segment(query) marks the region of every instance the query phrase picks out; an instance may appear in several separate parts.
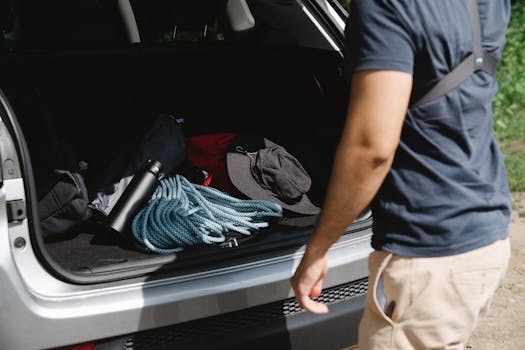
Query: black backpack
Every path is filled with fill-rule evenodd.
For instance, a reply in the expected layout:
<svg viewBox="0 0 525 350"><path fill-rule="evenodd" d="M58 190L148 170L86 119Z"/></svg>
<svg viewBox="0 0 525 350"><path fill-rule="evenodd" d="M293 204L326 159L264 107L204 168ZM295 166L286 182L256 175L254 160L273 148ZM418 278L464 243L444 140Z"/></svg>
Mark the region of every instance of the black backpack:
<svg viewBox="0 0 525 350"><path fill-rule="evenodd" d="M54 241L64 239L70 236L74 227L87 220L91 217L91 211L88 206L89 202L87 189L82 175L78 173L62 170L55 170L53 178L46 186L39 189L40 191L38 202L38 211L42 236L47 241Z"/></svg>

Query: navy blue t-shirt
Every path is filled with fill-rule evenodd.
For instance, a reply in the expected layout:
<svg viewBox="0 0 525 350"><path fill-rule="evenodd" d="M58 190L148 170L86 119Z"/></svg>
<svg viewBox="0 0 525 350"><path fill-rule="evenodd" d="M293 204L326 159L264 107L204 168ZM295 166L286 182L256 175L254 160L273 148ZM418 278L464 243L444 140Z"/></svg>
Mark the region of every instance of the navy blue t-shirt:
<svg viewBox="0 0 525 350"><path fill-rule="evenodd" d="M498 87L495 78L484 72L477 72L446 96L409 110L404 121L400 143L391 169L372 204L374 222L372 244L375 249L390 251L403 256L429 257L458 254L487 245L508 236L508 225L510 214L510 200L502 157L492 133L493 119L491 104ZM466 0L352 0L346 40L347 73L364 70L394 70L413 74L414 83L412 98L420 97L473 51L473 31ZM510 0L478 0L482 30L482 39L484 48L500 57L510 13Z"/></svg>

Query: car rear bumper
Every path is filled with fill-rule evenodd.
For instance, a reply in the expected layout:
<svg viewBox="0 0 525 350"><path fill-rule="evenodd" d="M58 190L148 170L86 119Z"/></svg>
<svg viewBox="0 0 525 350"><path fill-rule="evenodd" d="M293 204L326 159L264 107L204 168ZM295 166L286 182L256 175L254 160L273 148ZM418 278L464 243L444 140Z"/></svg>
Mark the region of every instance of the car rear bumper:
<svg viewBox="0 0 525 350"><path fill-rule="evenodd" d="M303 350L314 349L340 349L357 343L357 326L362 315L368 283L366 279L326 289L318 299L328 304L331 312L324 315L316 315L303 311L293 298L240 311L134 334L98 344L95 349L102 350L135 350L146 349L151 350L176 349L180 350L207 349L213 350L226 349L299 349Z"/></svg>

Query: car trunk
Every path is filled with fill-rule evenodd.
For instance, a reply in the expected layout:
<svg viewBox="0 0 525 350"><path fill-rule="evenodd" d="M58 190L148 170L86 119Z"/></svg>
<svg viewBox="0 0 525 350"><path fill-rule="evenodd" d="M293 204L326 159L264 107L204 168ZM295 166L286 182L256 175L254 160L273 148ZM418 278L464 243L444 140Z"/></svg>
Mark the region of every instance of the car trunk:
<svg viewBox="0 0 525 350"><path fill-rule="evenodd" d="M345 115L347 88L341 75L342 58L339 53L280 45L250 45L230 43L210 43L205 45L181 44L172 47L154 48L134 47L134 49L19 53L3 57L2 67L8 67L4 75L2 88L13 106L28 145L37 187L53 169L64 167L72 159L87 163L86 180L88 188L125 148L134 146L159 113L170 113L185 119L183 128L185 137L220 132L260 135L283 146L300 161L312 178L312 187L308 195L316 205L322 204L333 156ZM136 249L128 234L121 236L112 234L100 223L88 222L79 226L65 239L45 243L45 255L64 271L83 276L111 276L143 274L156 270L207 268L212 264L231 264L240 259L257 259L264 254L280 254L297 249L306 242L315 221L315 216L302 216L284 212L286 216L233 247L197 246L176 254L158 255L142 252ZM370 221L356 222L347 232L361 231Z"/></svg>

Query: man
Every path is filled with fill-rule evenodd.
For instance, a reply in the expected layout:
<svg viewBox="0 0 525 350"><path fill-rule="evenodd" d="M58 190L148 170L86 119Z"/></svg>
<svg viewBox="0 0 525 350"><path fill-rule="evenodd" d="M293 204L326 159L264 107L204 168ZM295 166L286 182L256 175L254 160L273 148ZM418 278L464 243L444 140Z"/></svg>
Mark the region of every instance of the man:
<svg viewBox="0 0 525 350"><path fill-rule="evenodd" d="M473 56L471 64L477 67L451 89L422 103L415 103L476 49L476 21L481 20L481 42L490 55L500 56L510 12L509 0L388 0L351 0L352 19L347 27L347 70L351 75L351 93L346 124L337 150L325 204L302 260L291 282L300 305L313 313L328 313L327 307L310 299L321 294L323 278L327 271L326 252L355 218L371 203L374 216L372 244L374 251L369 258L369 287L365 310L359 329L359 349L463 349L477 323L479 315L485 311L507 268L510 252L508 237L510 202L502 158L492 134L491 99L498 88L493 75L479 69L490 57Z"/></svg>

